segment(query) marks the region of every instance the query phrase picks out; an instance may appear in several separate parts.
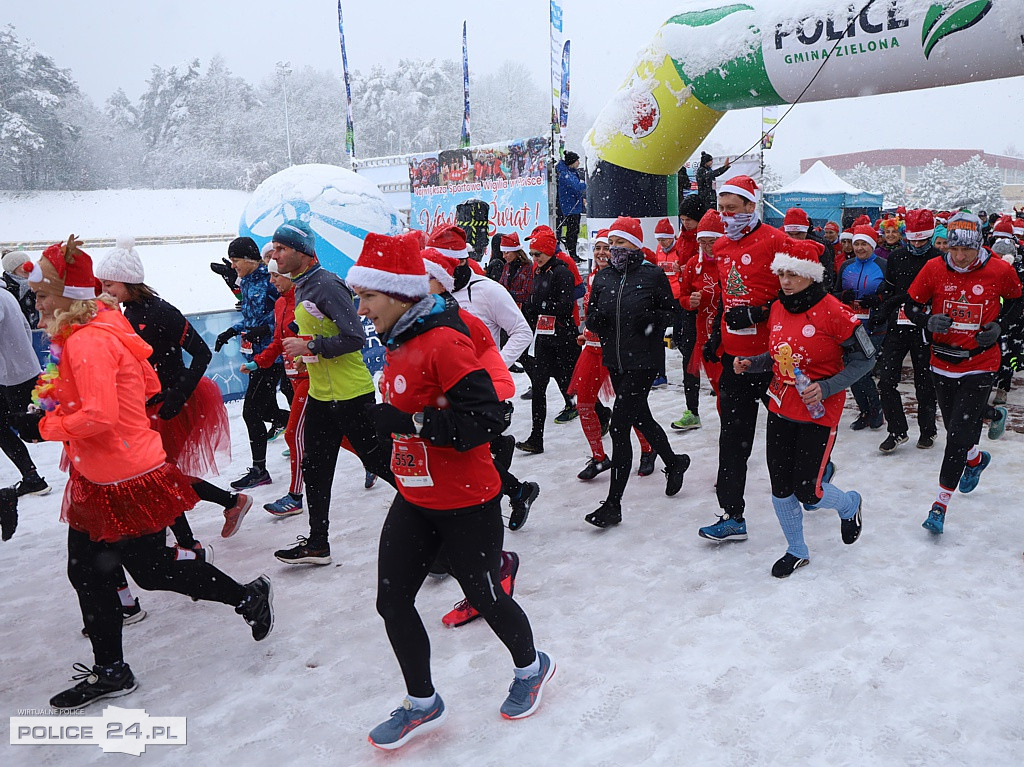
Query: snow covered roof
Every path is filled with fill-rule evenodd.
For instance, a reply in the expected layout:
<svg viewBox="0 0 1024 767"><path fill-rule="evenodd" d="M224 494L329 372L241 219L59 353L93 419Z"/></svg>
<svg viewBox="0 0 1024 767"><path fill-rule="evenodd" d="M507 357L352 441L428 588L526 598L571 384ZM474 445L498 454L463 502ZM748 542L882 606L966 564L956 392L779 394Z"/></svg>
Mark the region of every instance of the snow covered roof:
<svg viewBox="0 0 1024 767"><path fill-rule="evenodd" d="M822 162L818 161L797 179L769 193L773 194L794 193L817 194L862 194L866 192L851 185L838 176Z"/></svg>

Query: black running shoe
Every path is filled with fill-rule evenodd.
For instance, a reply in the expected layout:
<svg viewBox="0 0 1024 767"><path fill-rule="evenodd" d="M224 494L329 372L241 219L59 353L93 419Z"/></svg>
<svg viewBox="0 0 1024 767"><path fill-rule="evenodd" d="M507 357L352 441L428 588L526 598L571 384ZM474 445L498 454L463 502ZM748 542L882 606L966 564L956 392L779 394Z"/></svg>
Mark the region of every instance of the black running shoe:
<svg viewBox="0 0 1024 767"><path fill-rule="evenodd" d="M585 521L599 528L603 529L621 523L621 504L617 501L606 500L601 502L600 507L593 512L585 516Z"/></svg>
<svg viewBox="0 0 1024 767"><path fill-rule="evenodd" d="M541 489L537 483L528 481L521 483L521 489L519 498L511 500L511 512L508 523L508 528L512 531L516 531L522 528L526 522L533 503L538 497Z"/></svg>
<svg viewBox="0 0 1024 767"><path fill-rule="evenodd" d="M530 387L525 393L520 396L520 400L532 400L532 387Z"/></svg>
<svg viewBox="0 0 1024 767"><path fill-rule="evenodd" d="M773 565L771 573L775 578L784 578L788 577L797 569L805 566L809 564L809 559L799 558L788 552Z"/></svg>
<svg viewBox="0 0 1024 767"><path fill-rule="evenodd" d="M858 505L856 514L852 518L846 519L841 519L841 534L844 544L852 544L857 541L860 536L862 529L862 517L861 513L862 505L862 500L858 495Z"/></svg>
<svg viewBox="0 0 1024 767"><path fill-rule="evenodd" d="M554 419L554 424L564 424L570 422L578 417L578 412L576 406L572 405L573 406L566 406Z"/></svg>
<svg viewBox="0 0 1024 767"><path fill-rule="evenodd" d="M46 495L51 492L51 488L44 479L37 475L27 477L16 483L13 487L18 497L29 495L40 496Z"/></svg>
<svg viewBox="0 0 1024 767"><path fill-rule="evenodd" d="M665 494L670 497L675 495L681 490L683 483L684 475L690 464L690 457L686 454L676 455L676 459L671 467L667 467L663 470L667 477Z"/></svg>
<svg viewBox="0 0 1024 767"><path fill-rule="evenodd" d="M581 471L577 475L578 479L585 481L592 480L601 473L608 470L612 467L612 461L607 457L601 461L597 460L592 457Z"/></svg>
<svg viewBox="0 0 1024 767"><path fill-rule="evenodd" d="M235 490L246 490L272 483L272 479L267 470L250 467L245 475L229 485Z"/></svg>
<svg viewBox="0 0 1024 767"><path fill-rule="evenodd" d="M649 476L654 473L656 465L657 454L653 451L641 452L638 472L638 476Z"/></svg>
<svg viewBox="0 0 1024 767"><path fill-rule="evenodd" d="M851 423L850 427L852 430L859 431L868 427L869 417L864 413L860 413L856 419Z"/></svg>
<svg viewBox="0 0 1024 767"><path fill-rule="evenodd" d="M14 487L0 489L0 539L7 541L12 537L16 530L18 522L18 496Z"/></svg>
<svg viewBox="0 0 1024 767"><path fill-rule="evenodd" d="M110 667L93 666L92 669L80 663L73 664L74 670L80 672L72 676L72 680L82 680L73 687L65 690L52 697L49 702L52 708L71 710L83 708L98 700L128 695L136 689L138 685L129 666L121 661Z"/></svg>
<svg viewBox="0 0 1024 767"><path fill-rule="evenodd" d="M883 442L879 446L880 451L887 454L895 451L899 445L906 443L908 441L908 437L907 433L897 434L890 433Z"/></svg>
<svg viewBox="0 0 1024 767"><path fill-rule="evenodd" d="M280 561L289 564L306 564L327 565L331 564L331 557L329 543L322 546L311 546L307 538L298 535L296 545L289 549L284 549L276 551L274 556Z"/></svg>
<svg viewBox="0 0 1024 767"><path fill-rule="evenodd" d="M916 444L917 449L931 449L935 443L936 435L928 433L926 434L921 434Z"/></svg>
<svg viewBox="0 0 1024 767"><path fill-rule="evenodd" d="M543 442L539 441L535 441L532 436L525 441L515 443L516 448L524 452L538 454L544 452Z"/></svg>
<svg viewBox="0 0 1024 767"><path fill-rule="evenodd" d="M237 614L242 615L247 624L251 626L253 639L261 642L271 631L274 624L273 601L273 593L270 579L266 575L262 575L255 580L245 585L246 595L241 604L234 608Z"/></svg>

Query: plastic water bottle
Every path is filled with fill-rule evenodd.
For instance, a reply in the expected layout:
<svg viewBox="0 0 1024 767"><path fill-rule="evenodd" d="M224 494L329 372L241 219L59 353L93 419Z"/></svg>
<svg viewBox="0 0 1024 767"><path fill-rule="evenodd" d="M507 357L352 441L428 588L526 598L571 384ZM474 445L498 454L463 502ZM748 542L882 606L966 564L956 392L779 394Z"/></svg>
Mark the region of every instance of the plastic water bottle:
<svg viewBox="0 0 1024 767"><path fill-rule="evenodd" d="M805 389L812 383L811 379L797 366L794 370L795 386L798 392L802 394ZM813 419L821 419L825 414L825 408L822 402L812 404L807 404L806 406L809 413Z"/></svg>

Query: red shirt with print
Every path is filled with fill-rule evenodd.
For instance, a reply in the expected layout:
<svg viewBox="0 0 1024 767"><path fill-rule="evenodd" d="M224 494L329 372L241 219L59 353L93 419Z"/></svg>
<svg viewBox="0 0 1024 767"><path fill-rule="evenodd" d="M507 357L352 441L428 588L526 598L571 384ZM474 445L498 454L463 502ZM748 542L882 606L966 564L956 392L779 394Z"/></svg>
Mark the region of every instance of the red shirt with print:
<svg viewBox="0 0 1024 767"><path fill-rule="evenodd" d="M430 509L446 510L463 508L491 501L500 492L501 484L487 443L462 452L452 447L436 446L414 435L395 435L392 464L399 493L412 504ZM447 405L445 394L469 373L483 368L472 339L454 328L437 327L411 338L395 349L387 351L382 380L383 399L406 413L422 412L426 407L446 409Z"/></svg>
<svg viewBox="0 0 1024 767"><path fill-rule="evenodd" d="M976 333L986 324L997 320L1001 310L1000 298L1014 299L1022 295L1022 286L1014 268L1002 260L983 250L981 257L984 261L981 265L967 272L958 272L948 266L944 257L930 259L920 271L908 290L909 298L917 303L929 305L932 314L947 314L954 321L949 333L933 335L933 342L966 350L977 349ZM998 343L986 350L957 364L940 359L932 351L931 366L936 370L956 374L999 371L1002 353Z"/></svg>
<svg viewBox="0 0 1024 767"><path fill-rule="evenodd" d="M771 270L771 264L778 252L788 252L789 237L784 232L762 223L754 231L737 241L724 236L717 239L713 249L716 262L723 306L721 325L722 349L725 354L736 356L754 356L768 349L768 324L763 322L740 330L730 330L724 320L725 311L738 306L762 306L776 298L779 290L779 279Z"/></svg>
<svg viewBox="0 0 1024 767"><path fill-rule="evenodd" d="M795 386L795 368L799 367L812 381L826 379L840 372L844 368L842 343L852 336L859 322L849 309L833 295L827 295L806 312L794 314L787 311L779 301L773 304L767 325L769 329L769 352L773 361L773 378L768 390L770 411L794 421L807 421L830 427L838 426L845 401L846 391L842 390L824 400L825 414L821 419L812 419Z"/></svg>
<svg viewBox="0 0 1024 767"><path fill-rule="evenodd" d="M681 294L680 277L682 269L675 246L667 252L659 245L656 252L656 266L660 267L665 273L670 285L673 296L677 301L680 300Z"/></svg>

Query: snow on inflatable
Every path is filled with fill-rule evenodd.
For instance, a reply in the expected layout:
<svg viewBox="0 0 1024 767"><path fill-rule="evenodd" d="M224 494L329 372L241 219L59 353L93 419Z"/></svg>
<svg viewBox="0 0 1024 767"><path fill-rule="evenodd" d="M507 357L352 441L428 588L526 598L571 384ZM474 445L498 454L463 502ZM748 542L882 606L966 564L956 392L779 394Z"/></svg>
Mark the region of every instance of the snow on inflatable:
<svg viewBox="0 0 1024 767"><path fill-rule="evenodd" d="M316 235L316 253L325 267L343 277L358 257L364 239L369 232L395 235L401 232L399 213L387 201L374 184L345 168L322 164L309 164L290 167L271 176L258 186L244 210L239 226L239 235L252 237L260 247L269 242L276 228L285 220L298 219L308 222Z"/></svg>

